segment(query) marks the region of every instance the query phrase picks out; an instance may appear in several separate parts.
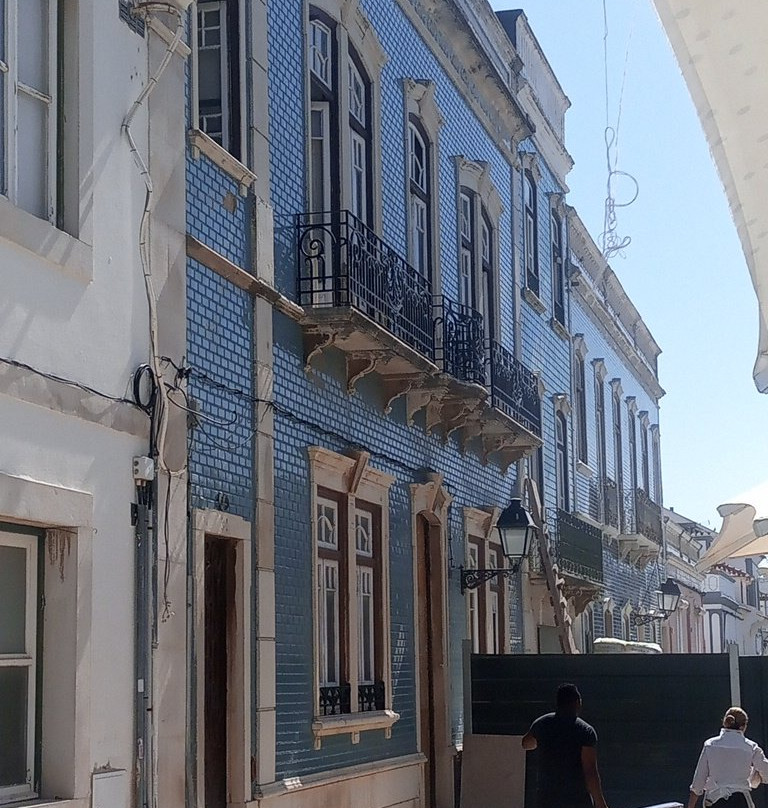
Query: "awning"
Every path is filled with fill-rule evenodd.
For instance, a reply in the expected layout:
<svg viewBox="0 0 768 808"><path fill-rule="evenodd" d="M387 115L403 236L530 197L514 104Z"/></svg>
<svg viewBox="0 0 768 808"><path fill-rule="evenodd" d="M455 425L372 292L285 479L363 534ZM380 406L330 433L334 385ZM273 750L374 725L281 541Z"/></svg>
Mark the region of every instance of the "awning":
<svg viewBox="0 0 768 808"><path fill-rule="evenodd" d="M723 520L719 534L696 565L698 571L704 571L719 563L728 559L768 554L768 483L763 483L739 498L747 501L722 505L717 509Z"/></svg>
<svg viewBox="0 0 768 808"><path fill-rule="evenodd" d="M698 113L726 193L758 300L759 312L759 347L753 374L758 391L768 393L768 193L768 96L766 92L766 76L768 72L768 2L764 0L654 0L660 18L676 55Z"/></svg>

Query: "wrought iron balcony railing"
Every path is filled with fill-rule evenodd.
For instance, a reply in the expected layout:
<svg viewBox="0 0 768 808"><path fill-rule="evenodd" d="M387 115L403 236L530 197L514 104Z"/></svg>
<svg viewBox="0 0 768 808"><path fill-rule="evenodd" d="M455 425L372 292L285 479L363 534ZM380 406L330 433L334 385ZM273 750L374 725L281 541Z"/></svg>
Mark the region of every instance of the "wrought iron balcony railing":
<svg viewBox="0 0 768 808"><path fill-rule="evenodd" d="M541 425L540 398L536 376L507 349L493 339L488 348L489 382L492 406L507 414L537 436L541 436Z"/></svg>
<svg viewBox="0 0 768 808"><path fill-rule="evenodd" d="M430 281L410 265L366 225L348 210L333 212L299 214L296 218L299 265L298 292L300 305L315 307L350 307L365 315L427 358L434 360L433 300Z"/></svg>
<svg viewBox="0 0 768 808"><path fill-rule="evenodd" d="M470 307L455 302L444 296L438 296L435 302L436 357L443 371L462 381L484 385L486 380L485 327L481 314Z"/></svg>
<svg viewBox="0 0 768 808"><path fill-rule="evenodd" d="M347 714L351 712L351 687L347 682L340 685L330 686L321 686L319 690L320 700L319 698L320 715L334 715Z"/></svg>
<svg viewBox="0 0 768 808"><path fill-rule="evenodd" d="M358 708L360 712L375 711L385 710L385 687L384 682L379 681L371 684L358 684Z"/></svg>
<svg viewBox="0 0 768 808"><path fill-rule="evenodd" d="M635 511L636 531L660 546L663 544L663 535L661 511L661 507L656 503L652 501L643 489L637 489L635 493Z"/></svg>
<svg viewBox="0 0 768 808"><path fill-rule="evenodd" d="M550 551L559 568L560 572L581 580L599 584L603 583L602 532L573 514L559 509L549 512L551 546Z"/></svg>
<svg viewBox="0 0 768 808"><path fill-rule="evenodd" d="M620 500L618 488L616 482L608 478L604 478L602 486L603 492L603 522L606 526L611 527L617 530L620 529L621 523Z"/></svg>

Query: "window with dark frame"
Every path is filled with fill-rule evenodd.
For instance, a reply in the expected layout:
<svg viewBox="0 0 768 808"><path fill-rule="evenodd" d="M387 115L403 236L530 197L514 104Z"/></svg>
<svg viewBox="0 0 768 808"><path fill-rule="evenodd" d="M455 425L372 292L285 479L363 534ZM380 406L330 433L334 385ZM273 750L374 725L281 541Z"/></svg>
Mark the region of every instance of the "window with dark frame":
<svg viewBox="0 0 768 808"><path fill-rule="evenodd" d="M624 487L623 452L623 442L620 395L618 390L614 390L612 396L612 409L613 433L615 480L618 492L622 492Z"/></svg>
<svg viewBox="0 0 768 808"><path fill-rule="evenodd" d="M237 159L241 159L240 113L239 9L237 0L201 0L197 5L197 40L196 44L197 76L198 127Z"/></svg>
<svg viewBox="0 0 768 808"><path fill-rule="evenodd" d="M537 221L537 196L535 180L531 171L526 169L523 174L524 218L524 238L526 287L538 296L540 291L537 236L538 232Z"/></svg>
<svg viewBox="0 0 768 808"><path fill-rule="evenodd" d="M467 615L471 653L495 654L504 653L505 615L506 603L503 578L496 577L474 589L468 589L466 593L467 601ZM467 568L472 569L499 569L502 565L502 547L498 544L486 541L470 535L467 539Z"/></svg>
<svg viewBox="0 0 768 808"><path fill-rule="evenodd" d="M585 375L585 365L584 358L578 354L574 357L574 394L577 423L577 459L588 466L587 410L586 405Z"/></svg>
<svg viewBox="0 0 768 808"><path fill-rule="evenodd" d="M603 380L597 371L594 380L596 424L597 458L597 468L598 478L601 483L605 480L606 474L606 430L605 407L605 386Z"/></svg>
<svg viewBox="0 0 768 808"><path fill-rule="evenodd" d="M350 209L354 216L369 227L373 225L372 170L371 86L360 60L350 47L347 57L348 85L349 97L348 101L351 172L351 190Z"/></svg>
<svg viewBox="0 0 768 808"><path fill-rule="evenodd" d="M646 495L650 495L649 460L648 430L646 423L641 422L641 455L642 477L642 486Z"/></svg>
<svg viewBox="0 0 768 808"><path fill-rule="evenodd" d="M346 522L347 498L337 492L319 488L316 503L317 570L316 579L318 591L317 601L318 675L321 716L352 713L352 699L356 698L357 712L382 711L385 701L382 604L381 511L377 506L359 501L355 502L354 521L351 536ZM349 541L354 541L354 570L355 592L349 590ZM350 634L353 630L357 636L357 661L349 658ZM357 694L351 693L350 674L352 664L357 664ZM350 600L356 598L357 625L349 626Z"/></svg>
<svg viewBox="0 0 768 808"><path fill-rule="evenodd" d="M432 154L429 140L423 127L416 116L411 115L408 126L408 154L409 198L408 202L410 257L411 264L425 277L431 280L432 276L431 254L432 250L432 230L431 167Z"/></svg>
<svg viewBox="0 0 768 808"><path fill-rule="evenodd" d="M551 216L551 242L553 285L553 309L554 319L565 327L565 270L563 256L563 235L562 220L553 210Z"/></svg>
<svg viewBox="0 0 768 808"><path fill-rule="evenodd" d="M630 408L628 415L629 440L630 458L630 483L633 496L638 487L637 466L638 466L637 449L637 441L636 416Z"/></svg>
<svg viewBox="0 0 768 808"><path fill-rule="evenodd" d="M462 187L459 196L460 263L459 292L459 302L471 309L475 309L475 285L476 269L475 265L476 245L476 231L474 195L470 190Z"/></svg>
<svg viewBox="0 0 768 808"><path fill-rule="evenodd" d="M483 317L486 337L492 340L495 336L496 308L495 303L495 279L494 230L489 216L485 208L481 206L480 221L480 257L482 274L480 291L481 299L480 312Z"/></svg>
<svg viewBox="0 0 768 808"><path fill-rule="evenodd" d="M564 511L569 511L569 505L568 434L566 416L561 412L556 412L556 436L555 447L556 451L557 483L557 507Z"/></svg>
<svg viewBox="0 0 768 808"><path fill-rule="evenodd" d="M653 501L660 505L662 501L661 478L660 439L658 425L653 431L652 439L653 465Z"/></svg>

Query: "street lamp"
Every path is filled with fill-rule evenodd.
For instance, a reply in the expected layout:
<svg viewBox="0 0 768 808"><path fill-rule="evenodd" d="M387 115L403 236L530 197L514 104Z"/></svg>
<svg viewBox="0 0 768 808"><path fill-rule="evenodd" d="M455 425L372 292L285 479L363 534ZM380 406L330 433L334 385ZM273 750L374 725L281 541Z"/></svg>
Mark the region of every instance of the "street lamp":
<svg viewBox="0 0 768 808"><path fill-rule="evenodd" d="M523 506L521 497L514 497L508 506L499 516L494 531L509 565L507 568L482 569L466 569L461 566L461 589L462 593L467 589L474 589L495 577L502 577L510 578L519 568L523 558L527 555L530 543L536 530L531 514Z"/></svg>
<svg viewBox="0 0 768 808"><path fill-rule="evenodd" d="M632 622L636 625L644 625L657 620L666 620L673 612L677 610L681 596L681 592L676 582L669 577L666 580L655 593L657 611L642 614L634 613L631 616Z"/></svg>

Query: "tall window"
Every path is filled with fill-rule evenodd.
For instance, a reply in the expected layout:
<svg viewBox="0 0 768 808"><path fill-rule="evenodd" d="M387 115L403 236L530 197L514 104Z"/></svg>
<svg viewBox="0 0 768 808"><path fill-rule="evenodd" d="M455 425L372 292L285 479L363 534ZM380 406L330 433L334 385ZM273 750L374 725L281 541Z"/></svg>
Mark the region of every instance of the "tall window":
<svg viewBox="0 0 768 808"><path fill-rule="evenodd" d="M430 191L431 185L431 156L429 142L423 130L415 116L411 116L408 127L409 135L408 152L409 194L410 259L413 266L424 276L431 279L431 228L432 204Z"/></svg>
<svg viewBox="0 0 768 808"><path fill-rule="evenodd" d="M526 284L531 291L538 295L540 291L538 259L537 230L537 198L536 187L533 175L529 170L525 170L523 176L524 226L524 237Z"/></svg>
<svg viewBox="0 0 768 808"><path fill-rule="evenodd" d="M486 336L493 337L495 333L495 320L494 291L495 285L493 244L494 246L493 227L485 209L482 209L480 219L480 255L482 275L480 281L480 312L483 316L483 320L486 325Z"/></svg>
<svg viewBox="0 0 768 808"><path fill-rule="evenodd" d="M198 122L199 128L225 149L236 157L240 158L240 106L239 101L240 79L238 21L238 0L206 0L197 3L197 41L196 45Z"/></svg>
<svg viewBox="0 0 768 808"><path fill-rule="evenodd" d="M504 653L505 613L504 580L497 577L475 589L466 590L468 630L472 653L496 654ZM489 542L479 537L471 536L467 540L467 567L471 569L499 569L502 565L502 549L500 545Z"/></svg>
<svg viewBox="0 0 768 808"><path fill-rule="evenodd" d="M653 501L661 505L662 501L661 459L660 452L660 438L658 425L655 425L651 428L652 432L652 451L653 473Z"/></svg>
<svg viewBox="0 0 768 808"><path fill-rule="evenodd" d="M553 281L553 307L554 317L561 325L565 325L565 270L563 256L563 229L560 217L553 211L551 215L551 225L550 229Z"/></svg>
<svg viewBox="0 0 768 808"><path fill-rule="evenodd" d="M636 419L634 412L630 409L628 413L628 432L630 455L630 472L631 478L630 480L633 496L638 487L637 466L638 466L637 449L637 442Z"/></svg>
<svg viewBox="0 0 768 808"><path fill-rule="evenodd" d="M0 193L7 196L10 202L35 216L56 223L57 170L57 0L5 0L0 6L0 27L6 35L0 37Z"/></svg>
<svg viewBox="0 0 768 808"><path fill-rule="evenodd" d="M310 139L308 189L309 205L312 212L328 211L341 207L347 208L363 224L370 226L373 220L372 125L372 87L362 63L354 49L341 46L338 25L320 10L311 9L307 46L307 63L309 68L311 100L309 128ZM348 153L342 154L341 143L348 144ZM341 93L342 75L346 83L346 91Z"/></svg>
<svg viewBox="0 0 768 808"><path fill-rule="evenodd" d="M35 765L37 618L38 609L37 588L37 537L13 533L0 532L0 801L32 795Z"/></svg>
<svg viewBox="0 0 768 808"><path fill-rule="evenodd" d="M583 357L577 353L574 360L574 395L577 424L577 457L583 464L588 464L587 419L585 381L585 365Z"/></svg>
<svg viewBox="0 0 768 808"><path fill-rule="evenodd" d="M319 496L316 503L318 570L317 568L318 597L319 652L318 656L320 688L327 690L340 687L346 666L345 652L340 643L342 635L341 587L344 579L344 557L340 541L340 509L338 500Z"/></svg>
<svg viewBox="0 0 768 808"><path fill-rule="evenodd" d="M556 455L557 477L557 507L565 511L569 511L569 484L568 461L568 443L567 422L564 414L559 411L556 415L556 439L555 443Z"/></svg>
<svg viewBox="0 0 768 808"><path fill-rule="evenodd" d="M363 76L362 68L358 63L355 55L351 51L347 58L349 93L349 119L351 158L351 194L350 207L353 214L363 222L369 225L372 223L372 213L370 183L371 145L369 83Z"/></svg>
<svg viewBox="0 0 768 808"><path fill-rule="evenodd" d="M605 407L604 385L603 380L599 372L596 372L594 381L595 397L596 428L597 450L597 470L599 479L604 481L606 474L606 430Z"/></svg>
<svg viewBox="0 0 768 808"><path fill-rule="evenodd" d="M476 250L475 235L474 201L473 196L469 191L462 189L459 198L460 250L460 284L459 293L460 303L474 309L475 305L475 254Z"/></svg>
<svg viewBox="0 0 768 808"><path fill-rule="evenodd" d="M614 456L615 480L620 497L623 490L623 443L620 392L616 388L612 395L612 409Z"/></svg>
<svg viewBox="0 0 768 808"><path fill-rule="evenodd" d="M647 424L643 421L641 424L641 455L642 477L642 487L646 494L650 494L649 465L649 456L648 433Z"/></svg>

